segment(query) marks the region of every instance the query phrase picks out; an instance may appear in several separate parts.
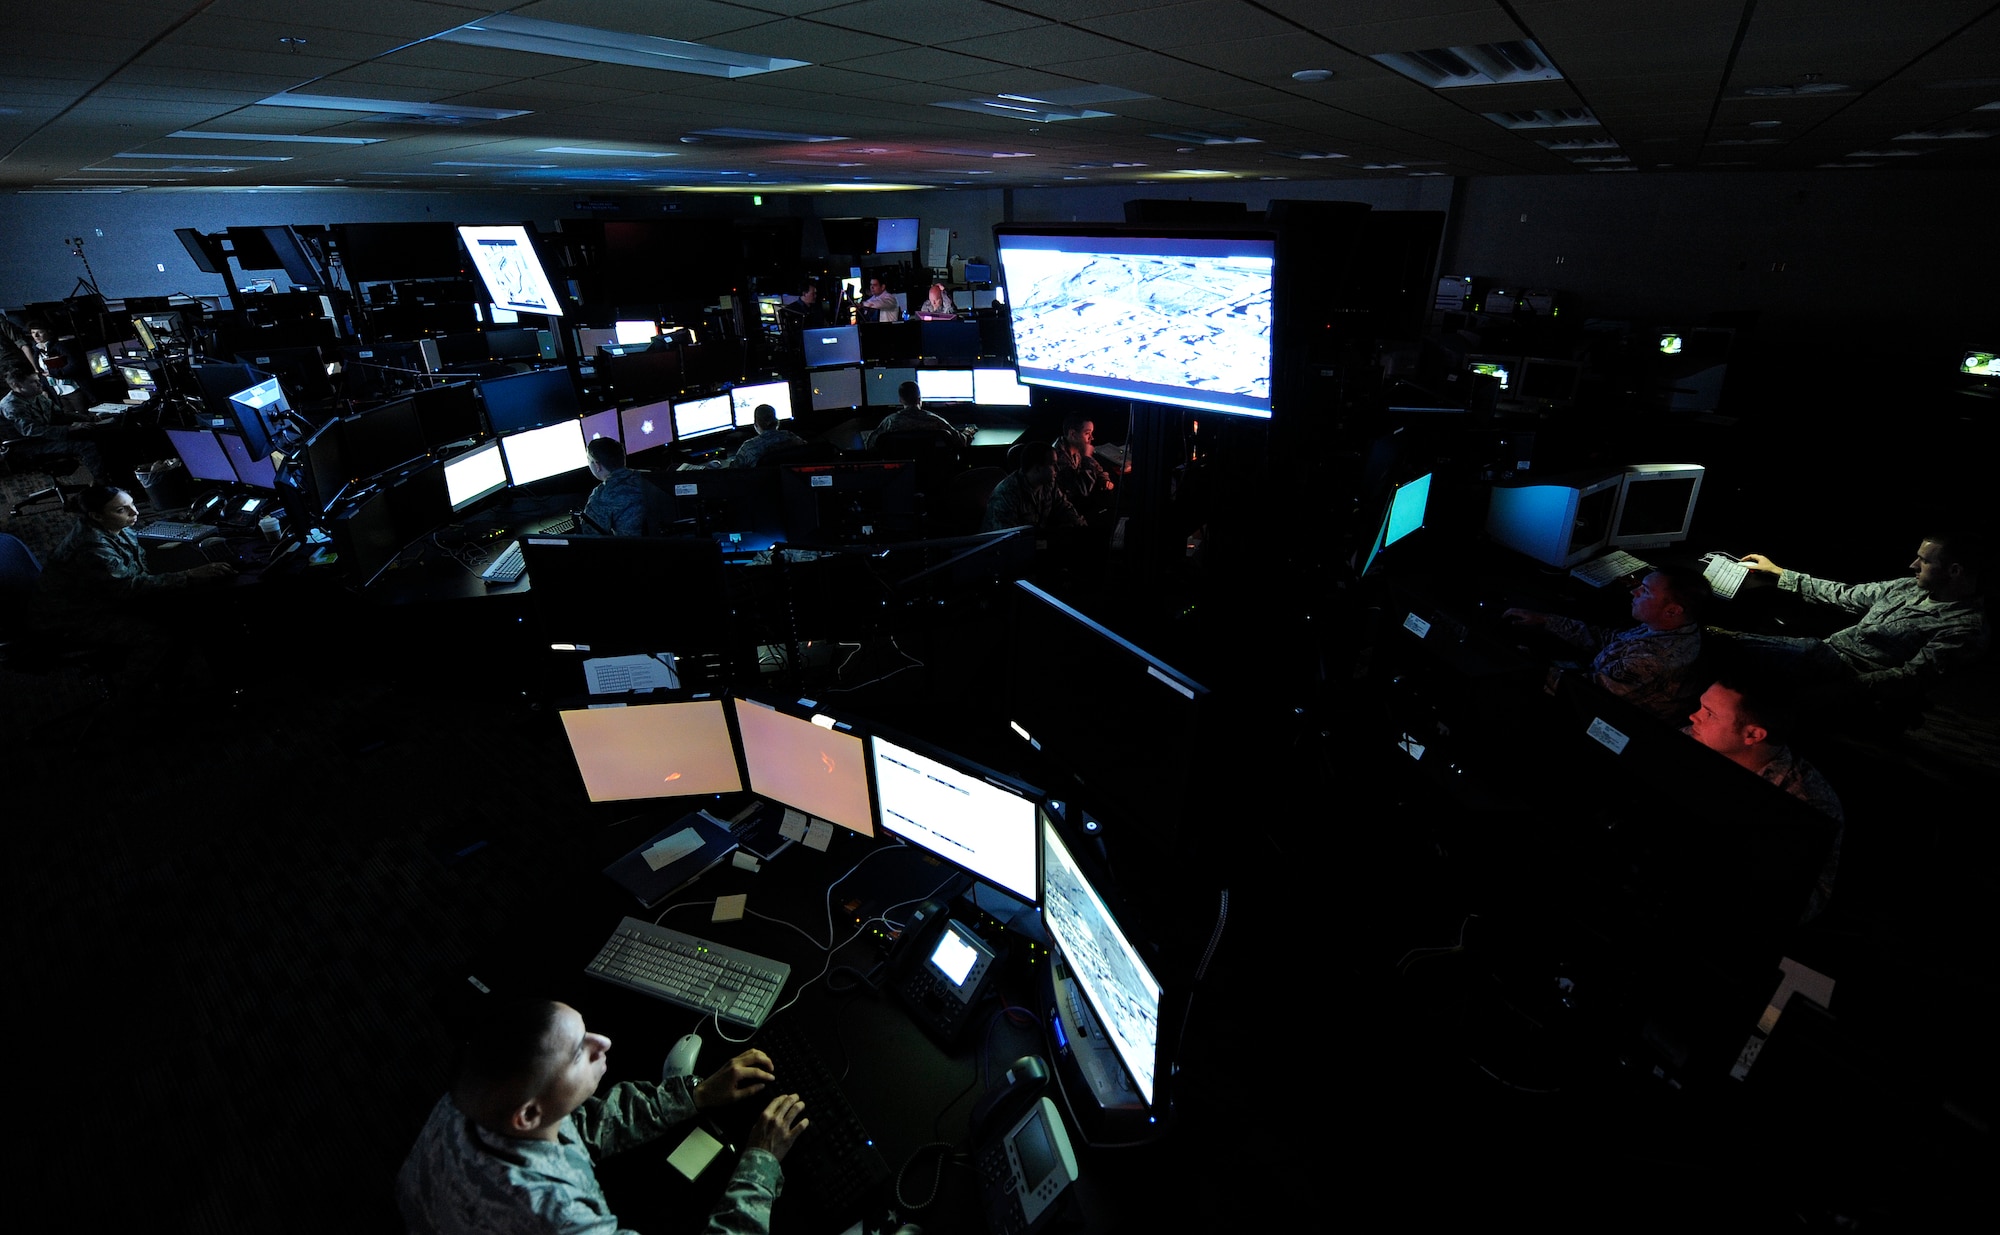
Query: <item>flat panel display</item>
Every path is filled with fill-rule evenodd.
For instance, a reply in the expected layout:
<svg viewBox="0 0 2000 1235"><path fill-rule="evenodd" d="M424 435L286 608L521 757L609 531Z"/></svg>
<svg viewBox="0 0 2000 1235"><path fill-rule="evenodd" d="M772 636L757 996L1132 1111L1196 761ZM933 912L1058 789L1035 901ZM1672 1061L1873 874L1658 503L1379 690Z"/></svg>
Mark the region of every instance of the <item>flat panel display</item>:
<svg viewBox="0 0 2000 1235"><path fill-rule="evenodd" d="M622 345L641 345L648 344L660 334L657 322L646 320L620 320L614 323L613 333L615 342Z"/></svg>
<svg viewBox="0 0 2000 1235"><path fill-rule="evenodd" d="M622 441L629 457L642 450L671 443L673 436L672 406L668 400L625 408L619 413Z"/></svg>
<svg viewBox="0 0 2000 1235"><path fill-rule="evenodd" d="M1143 1099L1150 1104L1154 1098L1158 1050L1161 986L1053 826L1042 827L1043 868L1043 917L1051 942L1058 947Z"/></svg>
<svg viewBox="0 0 2000 1235"><path fill-rule="evenodd" d="M238 477L221 442L212 430L175 429L170 427L165 432L190 475L196 479L225 483L236 483Z"/></svg>
<svg viewBox="0 0 2000 1235"><path fill-rule="evenodd" d="M588 460L580 422L573 420L500 438L512 483L518 486L585 468Z"/></svg>
<svg viewBox="0 0 2000 1235"><path fill-rule="evenodd" d="M497 434L513 433L574 418L582 412L582 406L569 372L564 368L555 368L484 380L478 383L492 431Z"/></svg>
<svg viewBox="0 0 2000 1235"><path fill-rule="evenodd" d="M713 699L566 710L559 713L589 799L594 802L738 792L743 788L722 700Z"/></svg>
<svg viewBox="0 0 2000 1235"><path fill-rule="evenodd" d="M730 391L736 427L751 427L754 423L754 411L759 404L768 404L772 406L780 422L792 418L791 383L779 381L737 386Z"/></svg>
<svg viewBox="0 0 2000 1235"><path fill-rule="evenodd" d="M872 407L877 406L896 407L900 402L898 391L901 383L918 381L915 367L871 367L864 369L865 405Z"/></svg>
<svg viewBox="0 0 2000 1235"><path fill-rule="evenodd" d="M1032 388L1020 381L1016 372L1010 368L982 368L972 370L973 386L973 401L980 406L1017 406L1026 407L1032 405Z"/></svg>
<svg viewBox="0 0 2000 1235"><path fill-rule="evenodd" d="M780 711L769 706L737 698L734 703L751 792L868 836L873 834L863 739Z"/></svg>
<svg viewBox="0 0 2000 1235"><path fill-rule="evenodd" d="M1029 383L1268 419L1271 413L1272 281L1275 244L1270 236L1139 234L1109 229L1000 229L996 231L1020 378Z"/></svg>
<svg viewBox="0 0 2000 1235"><path fill-rule="evenodd" d="M463 510L487 496L507 487L509 480L498 440L488 442L444 462L444 473L450 505L454 512Z"/></svg>
<svg viewBox="0 0 2000 1235"><path fill-rule="evenodd" d="M371 476L399 466L428 453L429 443L414 401L406 398L349 417L345 423L343 438L346 465L355 476Z"/></svg>
<svg viewBox="0 0 2000 1235"><path fill-rule="evenodd" d="M673 401L673 414L676 440L732 429L735 424L730 396L726 395Z"/></svg>
<svg viewBox="0 0 2000 1235"><path fill-rule="evenodd" d="M914 217L877 218L874 252L881 253L915 252L919 246L919 219Z"/></svg>
<svg viewBox="0 0 2000 1235"><path fill-rule="evenodd" d="M560 317L564 312L525 227L518 225L460 226L458 232L496 307L527 313Z"/></svg>
<svg viewBox="0 0 2000 1235"><path fill-rule="evenodd" d="M814 410L836 410L860 406L862 398L861 371L857 366L819 371L811 375L812 387L812 406Z"/></svg>
<svg viewBox="0 0 2000 1235"><path fill-rule="evenodd" d="M814 368L859 364L862 360L859 329L855 326L805 328L801 335L807 367Z"/></svg>
<svg viewBox="0 0 2000 1235"><path fill-rule="evenodd" d="M1031 904L1037 900L1038 812L1035 802L970 770L891 742L877 735L870 739L881 826Z"/></svg>
<svg viewBox="0 0 2000 1235"><path fill-rule="evenodd" d="M586 443L600 437L605 437L617 441L621 440L620 433L619 412L614 408L586 415L582 421L582 431Z"/></svg>
<svg viewBox="0 0 2000 1235"><path fill-rule="evenodd" d="M263 459L252 458L251 447L241 435L219 432L216 436L221 443L240 482L261 489L276 490L276 469L268 453Z"/></svg>
<svg viewBox="0 0 2000 1235"><path fill-rule="evenodd" d="M922 398L926 403L937 402L971 402L975 399L973 369L919 369L917 379Z"/></svg>

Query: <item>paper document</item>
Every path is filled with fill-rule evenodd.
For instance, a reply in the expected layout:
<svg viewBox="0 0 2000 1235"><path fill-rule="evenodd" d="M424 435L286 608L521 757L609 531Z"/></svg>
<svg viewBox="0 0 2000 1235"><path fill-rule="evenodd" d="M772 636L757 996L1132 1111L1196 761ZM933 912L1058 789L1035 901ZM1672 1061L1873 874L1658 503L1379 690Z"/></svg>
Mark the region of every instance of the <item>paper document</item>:
<svg viewBox="0 0 2000 1235"><path fill-rule="evenodd" d="M783 814L779 830L780 836L787 841L800 841L805 839L809 818L801 811L791 808L786 808Z"/></svg>
<svg viewBox="0 0 2000 1235"><path fill-rule="evenodd" d="M809 848L823 852L827 850L833 835L833 824L825 820L813 819L806 831L803 843Z"/></svg>
<svg viewBox="0 0 2000 1235"><path fill-rule="evenodd" d="M681 681L669 655L632 655L588 659L583 664L588 692L593 695L630 693L679 688Z"/></svg>
<svg viewBox="0 0 2000 1235"><path fill-rule="evenodd" d="M642 851L641 855L651 870L657 871L679 859L702 848L705 841L694 828L687 828L671 836L659 841Z"/></svg>

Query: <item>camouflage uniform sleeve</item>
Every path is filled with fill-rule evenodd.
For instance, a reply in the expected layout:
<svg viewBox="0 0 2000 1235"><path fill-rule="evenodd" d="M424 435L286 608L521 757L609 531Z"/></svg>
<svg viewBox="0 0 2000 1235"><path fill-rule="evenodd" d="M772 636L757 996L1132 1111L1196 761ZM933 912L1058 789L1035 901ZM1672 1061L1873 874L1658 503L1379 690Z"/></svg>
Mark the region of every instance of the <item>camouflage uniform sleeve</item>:
<svg viewBox="0 0 2000 1235"><path fill-rule="evenodd" d="M569 1117L581 1142L599 1159L654 1140L676 1125L694 1117L693 1079L678 1077L662 1082L627 1081L616 1084L605 1095L589 1099Z"/></svg>
<svg viewBox="0 0 2000 1235"><path fill-rule="evenodd" d="M163 591L186 587L190 580L185 572L158 574L145 569L142 549L136 555L129 549L124 550L108 536L81 532L66 539L51 560L59 583L76 590L117 596Z"/></svg>
<svg viewBox="0 0 2000 1235"><path fill-rule="evenodd" d="M706 1227L705 1235L763 1235L770 1230L771 1209L782 1188L782 1168L776 1157L763 1149L751 1148L743 1152Z"/></svg>
<svg viewBox="0 0 2000 1235"><path fill-rule="evenodd" d="M1576 619L1549 614L1542 628L1552 636L1568 644L1594 653L1605 646L1616 633L1607 628L1593 626Z"/></svg>
<svg viewBox="0 0 2000 1235"><path fill-rule="evenodd" d="M1050 496L1048 510L1041 515L1040 524L1046 527L1081 527L1086 525L1087 519L1075 507L1068 496L1057 486L1051 485L1047 491Z"/></svg>
<svg viewBox="0 0 2000 1235"><path fill-rule="evenodd" d="M1809 603L1829 605L1848 613L1861 614L1873 607L1899 580L1862 584L1842 584L1820 579L1801 572L1787 569L1778 580L1779 590L1795 593Z"/></svg>

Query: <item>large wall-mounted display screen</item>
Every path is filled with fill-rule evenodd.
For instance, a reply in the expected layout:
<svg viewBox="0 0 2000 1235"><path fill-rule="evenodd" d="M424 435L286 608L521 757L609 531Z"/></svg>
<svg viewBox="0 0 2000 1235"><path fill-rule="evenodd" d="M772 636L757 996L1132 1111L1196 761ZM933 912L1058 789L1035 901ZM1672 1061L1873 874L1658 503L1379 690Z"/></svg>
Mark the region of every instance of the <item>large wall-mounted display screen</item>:
<svg viewBox="0 0 2000 1235"><path fill-rule="evenodd" d="M458 230L467 252L490 292L492 303L498 308L524 313L561 317L564 312L525 227L518 225L494 226L460 226Z"/></svg>
<svg viewBox="0 0 2000 1235"><path fill-rule="evenodd" d="M1024 382L1203 410L1268 418L1271 414L1271 382L1274 239L1266 234L1138 234L1120 229L995 229L1020 377Z"/></svg>

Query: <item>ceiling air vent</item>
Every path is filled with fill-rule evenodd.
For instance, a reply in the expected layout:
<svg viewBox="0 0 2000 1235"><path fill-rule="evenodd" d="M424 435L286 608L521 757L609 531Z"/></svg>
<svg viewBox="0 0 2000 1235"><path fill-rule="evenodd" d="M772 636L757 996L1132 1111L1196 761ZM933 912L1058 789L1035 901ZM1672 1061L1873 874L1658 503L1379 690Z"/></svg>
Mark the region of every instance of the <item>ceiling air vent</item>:
<svg viewBox="0 0 2000 1235"><path fill-rule="evenodd" d="M1480 85L1562 80L1562 74L1550 64L1538 46L1531 41L1517 40L1498 43L1424 49L1408 52L1376 54L1370 58L1406 77L1436 90Z"/></svg>

